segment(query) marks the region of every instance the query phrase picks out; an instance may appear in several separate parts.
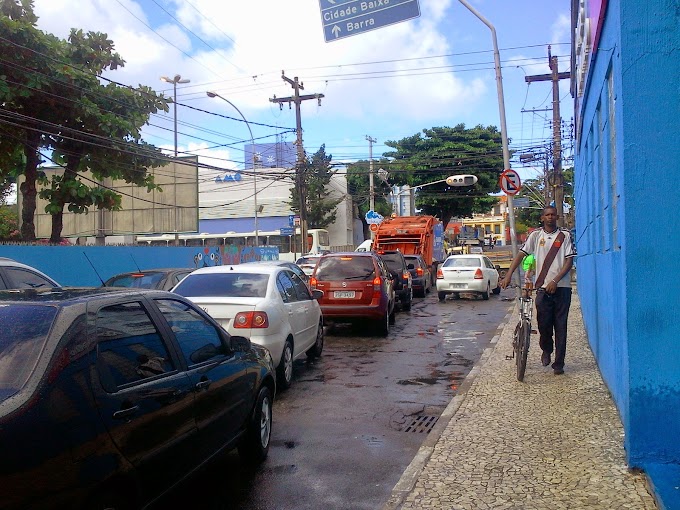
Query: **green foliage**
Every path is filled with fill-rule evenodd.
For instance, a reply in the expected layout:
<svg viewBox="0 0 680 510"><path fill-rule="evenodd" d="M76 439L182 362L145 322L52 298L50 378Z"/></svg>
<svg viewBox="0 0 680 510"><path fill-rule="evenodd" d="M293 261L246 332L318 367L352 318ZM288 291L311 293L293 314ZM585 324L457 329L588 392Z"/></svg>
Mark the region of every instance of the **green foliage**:
<svg viewBox="0 0 680 510"><path fill-rule="evenodd" d="M300 175L306 191L306 200L307 224L308 228L325 228L335 222L336 216L336 207L343 200L329 198L330 192L329 186L331 179L336 172L331 167L332 156L325 153L325 145L322 145L318 151L310 158L306 158L300 169ZM291 189L291 197L290 206L293 211L299 213L300 209L299 187L297 182L295 187Z"/></svg>
<svg viewBox="0 0 680 510"><path fill-rule="evenodd" d="M105 34L72 29L67 42L36 29L31 0L0 0L0 29L6 37L0 41L0 97L5 113L15 124L11 132L6 128L0 128L0 168L17 167L17 150L25 155L24 168L15 173L26 176L21 191L24 197L22 233L34 238L33 215L38 178L37 165L41 162L40 151L52 149L54 160L60 162L65 169L64 175L51 180L39 196L51 201L45 210L54 215L61 215L66 204L70 212L85 213L92 207L114 209L120 206L120 196L94 182L81 179L80 174L88 169L97 181L107 178L133 183L151 190L156 187L146 168L160 166L165 162L160 149L141 141L141 130L151 114L169 110L167 100L148 87L133 88L112 84L102 85L99 78L105 70L114 70L124 65L124 61L114 50L114 44ZM52 237L60 238L62 219L53 223Z"/></svg>
<svg viewBox="0 0 680 510"><path fill-rule="evenodd" d="M474 212L485 213L497 203L497 199L487 194L499 191L499 178L503 168L502 145L501 135L495 126L484 127L480 125L466 130L464 123L453 127L435 127L398 141L389 141L385 144L394 148L393 152L384 153L384 156L392 159L389 170L394 184L417 186L445 179L450 175L469 174L477 176L478 183L470 187L450 187L444 182L424 188L417 193L416 205L423 213L438 216L445 224L453 217L471 217Z"/></svg>
<svg viewBox="0 0 680 510"><path fill-rule="evenodd" d="M369 177L370 165L369 161L358 161L358 162L347 165L347 179L348 189L353 201L353 211L356 211L358 218L363 223L364 239L370 235L365 217L370 208L370 184ZM385 167L389 165L389 160L383 158L378 162L374 162L374 203L375 211L385 217L391 215L393 211L392 206L387 197L390 191L390 186L382 180L377 177L377 168Z"/></svg>

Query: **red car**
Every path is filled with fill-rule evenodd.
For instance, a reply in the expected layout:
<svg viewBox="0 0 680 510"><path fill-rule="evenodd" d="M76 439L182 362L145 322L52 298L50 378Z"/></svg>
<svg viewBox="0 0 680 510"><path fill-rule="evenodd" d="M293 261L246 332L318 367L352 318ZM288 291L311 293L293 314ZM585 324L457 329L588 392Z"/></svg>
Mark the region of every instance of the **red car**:
<svg viewBox="0 0 680 510"><path fill-rule="evenodd" d="M394 280L383 260L373 252L347 252L327 254L320 258L310 280L310 286L323 292L323 297L318 299L325 321L341 323L345 322L358 323L364 321L369 321L378 335L387 336L391 325L395 320L395 299Z"/></svg>

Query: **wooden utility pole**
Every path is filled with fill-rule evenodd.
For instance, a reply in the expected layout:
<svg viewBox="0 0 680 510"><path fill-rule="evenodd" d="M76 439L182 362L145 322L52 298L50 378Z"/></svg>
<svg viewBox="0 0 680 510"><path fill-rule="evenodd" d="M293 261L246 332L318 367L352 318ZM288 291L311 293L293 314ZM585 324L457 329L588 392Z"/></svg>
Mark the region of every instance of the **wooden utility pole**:
<svg viewBox="0 0 680 510"><path fill-rule="evenodd" d="M375 211L375 191L374 182L373 159L373 153L372 149L373 145L377 140L373 138L366 134L366 139L369 143L369 206L371 211Z"/></svg>
<svg viewBox="0 0 680 510"><path fill-rule="evenodd" d="M306 238L307 240L307 215L306 200L307 190L305 177L303 174L303 169L305 162L305 153L303 144L300 105L303 100L317 99L320 106L323 94L300 95L300 90L304 90L303 83L299 81L297 76L292 80L285 76L285 71L282 71L282 79L291 85L294 90L294 95L283 98L272 97L269 102L278 103L282 110L282 103L288 103L290 109L291 103L295 103L297 142L296 175L295 180L299 198L301 243L301 255L308 253Z"/></svg>
<svg viewBox="0 0 680 510"><path fill-rule="evenodd" d="M527 83L539 81L552 81L553 105L552 103L553 119L553 172L548 177L548 184L553 187L554 191L553 195L558 216L558 226L564 226L564 215L563 211L564 193L564 178L562 173L561 160L561 121L559 99L559 79L570 79L570 72L558 72L558 61L557 57L551 55L551 49L549 45L548 50L548 61L551 74L528 76L524 77Z"/></svg>

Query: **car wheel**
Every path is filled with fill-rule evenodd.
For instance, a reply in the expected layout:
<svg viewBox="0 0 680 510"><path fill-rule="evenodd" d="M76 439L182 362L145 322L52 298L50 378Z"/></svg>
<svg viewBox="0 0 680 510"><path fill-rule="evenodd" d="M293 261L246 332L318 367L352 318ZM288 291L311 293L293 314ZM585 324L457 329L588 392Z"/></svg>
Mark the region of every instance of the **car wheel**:
<svg viewBox="0 0 680 510"><path fill-rule="evenodd" d="M284 346L279 364L277 367L277 376L279 388L284 390L290 387L292 381L293 369L293 348L290 340L286 340Z"/></svg>
<svg viewBox="0 0 680 510"><path fill-rule="evenodd" d="M440 302L441 302L445 301L446 297L446 293L444 292L438 292L438 298Z"/></svg>
<svg viewBox="0 0 680 510"><path fill-rule="evenodd" d="M390 320L390 314L386 313L380 320L376 325L375 331L378 336L382 336L384 337L388 336L390 328L391 321Z"/></svg>
<svg viewBox="0 0 680 510"><path fill-rule="evenodd" d="M413 292L410 288L407 301L403 303L403 310L406 311L410 311L412 306Z"/></svg>
<svg viewBox="0 0 680 510"><path fill-rule="evenodd" d="M424 298L426 294L427 291L424 288L423 290L419 290L416 295L416 297L419 297Z"/></svg>
<svg viewBox="0 0 680 510"><path fill-rule="evenodd" d="M320 356L323 350L324 342L324 336L323 323L320 321L318 326L316 340L315 344L309 349L306 352L307 357L311 359L316 358Z"/></svg>
<svg viewBox="0 0 680 510"><path fill-rule="evenodd" d="M498 286L492 290L493 294L497 295L498 294L501 292L501 289L500 285Z"/></svg>
<svg viewBox="0 0 680 510"><path fill-rule="evenodd" d="M392 313L389 316L389 323L390 325L394 325L396 321L396 309L393 309Z"/></svg>
<svg viewBox="0 0 680 510"><path fill-rule="evenodd" d="M482 292L482 298L483 300L487 300L489 299L490 289L490 282L487 282L487 288L485 292Z"/></svg>
<svg viewBox="0 0 680 510"><path fill-rule="evenodd" d="M238 446L238 452L244 462L255 464L261 463L267 456L270 444L272 423L272 399L270 389L265 386L260 389L253 412L250 418L247 430L245 435Z"/></svg>

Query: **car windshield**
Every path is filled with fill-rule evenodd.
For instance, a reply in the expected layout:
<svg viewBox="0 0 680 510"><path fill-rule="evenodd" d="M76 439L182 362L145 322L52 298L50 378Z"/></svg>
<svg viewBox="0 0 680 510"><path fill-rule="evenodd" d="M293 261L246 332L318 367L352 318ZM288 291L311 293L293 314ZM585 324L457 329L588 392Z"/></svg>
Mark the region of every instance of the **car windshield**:
<svg viewBox="0 0 680 510"><path fill-rule="evenodd" d="M186 297L247 297L262 298L266 296L269 274L243 273L231 272L227 273L215 273L191 274L186 277L175 287L174 292Z"/></svg>
<svg viewBox="0 0 680 510"><path fill-rule="evenodd" d="M407 265L409 264L413 264L415 268L416 267L420 266L419 258L417 257L405 257L405 258Z"/></svg>
<svg viewBox="0 0 680 510"><path fill-rule="evenodd" d="M481 261L477 258L451 258L444 261L443 267L481 267Z"/></svg>
<svg viewBox="0 0 680 510"><path fill-rule="evenodd" d="M296 264L300 265L307 264L315 265L318 261L320 257L302 257L297 260Z"/></svg>
<svg viewBox="0 0 680 510"><path fill-rule="evenodd" d="M134 273L115 277L106 282L104 286L111 287L142 288L149 289L153 289L157 287L164 276L164 274L160 272L155 272L153 273Z"/></svg>
<svg viewBox="0 0 680 510"><path fill-rule="evenodd" d="M316 278L319 280L331 281L344 280L370 280L374 278L375 274L373 259L369 257L345 256L338 256L334 257L327 257L320 260L316 270Z"/></svg>
<svg viewBox="0 0 680 510"><path fill-rule="evenodd" d="M381 254L381 257L390 269L394 271L402 271L403 267L402 257L399 254L393 253L391 254Z"/></svg>
<svg viewBox="0 0 680 510"><path fill-rule="evenodd" d="M25 385L34 369L45 344L49 330L57 313L57 308L52 306L38 305L0 305L0 403L15 394Z"/></svg>

